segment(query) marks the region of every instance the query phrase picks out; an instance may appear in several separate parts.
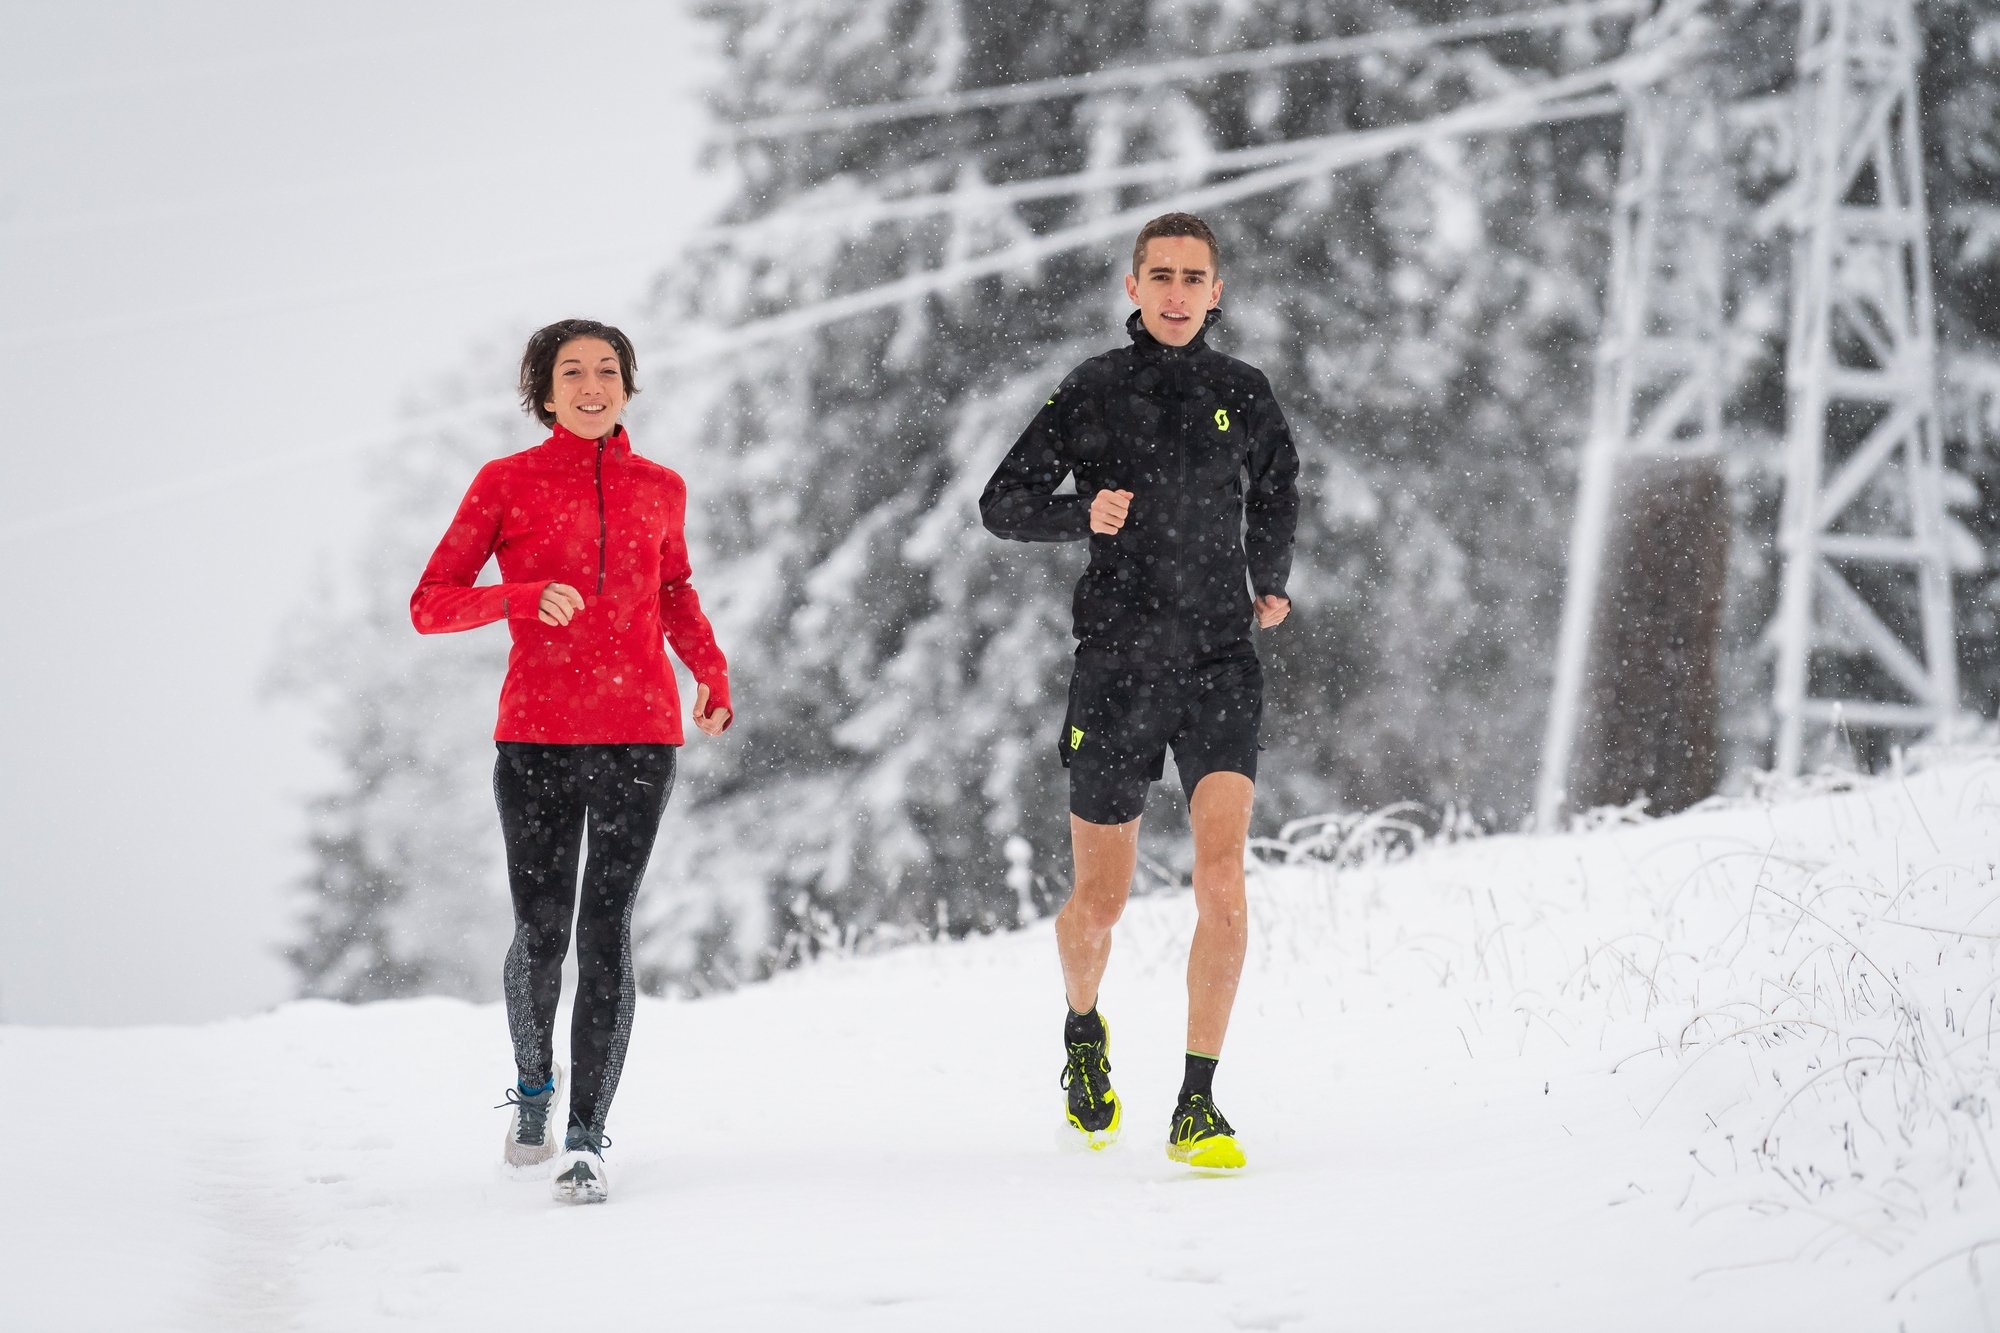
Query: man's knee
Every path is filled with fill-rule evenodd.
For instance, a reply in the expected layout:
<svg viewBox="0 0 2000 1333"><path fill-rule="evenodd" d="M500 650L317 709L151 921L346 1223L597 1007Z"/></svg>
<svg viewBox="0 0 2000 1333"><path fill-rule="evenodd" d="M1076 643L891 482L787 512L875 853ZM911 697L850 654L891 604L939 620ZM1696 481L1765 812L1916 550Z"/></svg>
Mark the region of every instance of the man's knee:
<svg viewBox="0 0 2000 1333"><path fill-rule="evenodd" d="M1198 873L1195 878L1195 895L1198 917L1228 923L1243 919L1247 914L1247 895L1240 863L1232 876L1225 868L1206 875Z"/></svg>
<svg viewBox="0 0 2000 1333"><path fill-rule="evenodd" d="M1246 873L1244 861L1245 849L1242 839L1215 839L1207 845L1197 848L1193 877L1193 884L1198 914L1204 919L1229 921L1241 918L1247 910Z"/></svg>
<svg viewBox="0 0 2000 1333"><path fill-rule="evenodd" d="M1129 881L1119 884L1108 878L1094 879L1080 876L1064 910L1074 923L1093 934L1107 932L1113 928L1121 917L1129 896Z"/></svg>
<svg viewBox="0 0 2000 1333"><path fill-rule="evenodd" d="M1246 775L1231 771L1216 771L1202 777L1190 799L1195 859L1194 874L1198 901L1206 890L1241 902L1248 831L1255 784Z"/></svg>

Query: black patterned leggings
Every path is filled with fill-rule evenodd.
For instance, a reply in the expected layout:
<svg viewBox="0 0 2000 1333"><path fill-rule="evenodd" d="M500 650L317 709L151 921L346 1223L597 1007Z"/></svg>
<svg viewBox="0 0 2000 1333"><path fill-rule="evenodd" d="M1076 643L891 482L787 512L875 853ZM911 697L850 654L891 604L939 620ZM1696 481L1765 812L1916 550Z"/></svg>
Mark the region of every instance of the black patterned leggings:
<svg viewBox="0 0 2000 1333"><path fill-rule="evenodd" d="M665 745L550 745L500 741L493 783L503 832L516 927L503 972L505 1000L519 1076L529 1087L546 1082L551 1072L553 1032L560 995L562 967L575 917L579 983L572 1016L569 1124L600 1135L622 1070L636 999L630 927L637 893L676 774L676 747ZM578 907L578 868L588 828L588 846Z"/></svg>

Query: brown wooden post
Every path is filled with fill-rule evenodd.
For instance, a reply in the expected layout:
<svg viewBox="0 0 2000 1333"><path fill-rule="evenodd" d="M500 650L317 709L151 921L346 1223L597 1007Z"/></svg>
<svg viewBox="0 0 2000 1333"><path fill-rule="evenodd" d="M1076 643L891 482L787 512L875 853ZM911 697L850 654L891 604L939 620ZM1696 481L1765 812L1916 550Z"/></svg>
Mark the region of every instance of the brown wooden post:
<svg viewBox="0 0 2000 1333"><path fill-rule="evenodd" d="M1654 815L1683 810L1713 793L1720 779L1718 656L1731 527L1729 490L1718 458L1680 456L1628 460L1617 483L1589 649L1582 714L1571 773L1570 809L1628 803L1644 794Z"/></svg>

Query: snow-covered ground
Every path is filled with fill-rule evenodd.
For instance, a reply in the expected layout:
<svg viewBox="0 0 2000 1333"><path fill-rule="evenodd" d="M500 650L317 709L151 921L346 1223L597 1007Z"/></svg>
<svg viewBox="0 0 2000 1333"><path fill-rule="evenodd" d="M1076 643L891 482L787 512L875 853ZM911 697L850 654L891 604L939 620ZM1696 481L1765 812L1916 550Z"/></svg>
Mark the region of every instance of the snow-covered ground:
<svg viewBox="0 0 2000 1333"><path fill-rule="evenodd" d="M1101 1156L1070 1149L1059 1130L1060 994L1050 930L836 960L724 998L644 1004L611 1127L614 1198L606 1208L564 1208L496 1171L508 1059L499 1009L431 999L354 1008L307 1002L211 1027L0 1031L0 1134L16 1147L0 1234L0 1326L13 1330L468 1328L589 1324L684 1329L1103 1329L1966 1330L2000 1326L2000 1178L1992 1157L2000 840L2000 753L1959 753L1907 776L1552 838L1482 838L1384 858L1377 824L1301 830L1252 887L1256 941L1217 1096L1246 1139L1252 1166L1236 1178L1193 1177L1160 1150L1181 1056L1181 967L1193 909L1185 894L1138 900L1120 927L1105 995L1126 1139Z"/></svg>

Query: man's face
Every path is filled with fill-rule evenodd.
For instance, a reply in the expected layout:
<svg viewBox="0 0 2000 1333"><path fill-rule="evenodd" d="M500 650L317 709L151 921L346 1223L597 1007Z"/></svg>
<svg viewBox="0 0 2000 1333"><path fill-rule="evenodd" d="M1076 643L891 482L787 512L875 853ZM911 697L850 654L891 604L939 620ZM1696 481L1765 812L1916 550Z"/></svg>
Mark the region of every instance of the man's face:
<svg viewBox="0 0 2000 1333"><path fill-rule="evenodd" d="M1217 306L1222 289L1208 245L1197 237L1156 237L1148 241L1138 273L1125 277L1127 294L1140 311L1143 326L1158 342L1175 347L1186 346L1203 328L1207 312Z"/></svg>

